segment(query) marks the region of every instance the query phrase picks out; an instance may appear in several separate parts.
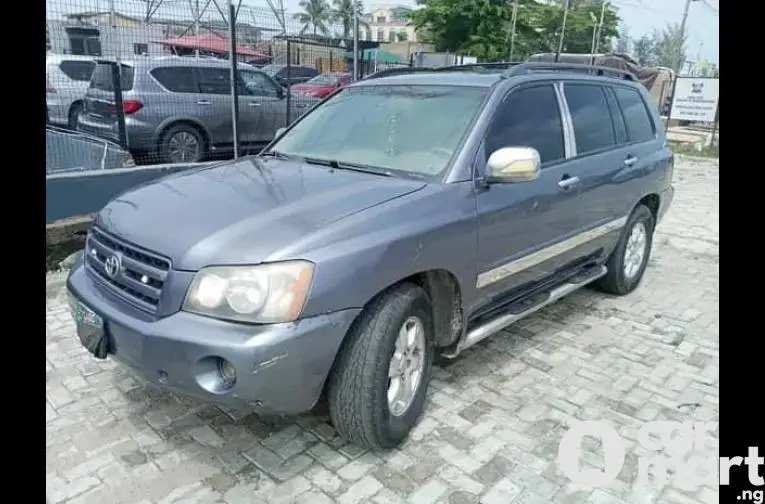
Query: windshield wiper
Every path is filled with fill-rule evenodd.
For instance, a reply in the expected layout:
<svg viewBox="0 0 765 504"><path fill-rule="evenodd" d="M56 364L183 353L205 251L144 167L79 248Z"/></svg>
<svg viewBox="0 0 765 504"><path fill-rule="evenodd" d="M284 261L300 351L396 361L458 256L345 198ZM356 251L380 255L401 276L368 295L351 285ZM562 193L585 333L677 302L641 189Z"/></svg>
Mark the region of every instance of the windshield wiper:
<svg viewBox="0 0 765 504"><path fill-rule="evenodd" d="M279 151L273 150L269 150L271 151L265 152L260 154L260 156L268 156L275 157L281 159L293 159L297 157L295 156L289 155Z"/></svg>
<svg viewBox="0 0 765 504"><path fill-rule="evenodd" d="M308 164L312 164L326 166L335 169L354 171L387 177L392 177L394 176L392 172L373 166L356 163L343 162L336 160L331 160L307 157L302 160Z"/></svg>

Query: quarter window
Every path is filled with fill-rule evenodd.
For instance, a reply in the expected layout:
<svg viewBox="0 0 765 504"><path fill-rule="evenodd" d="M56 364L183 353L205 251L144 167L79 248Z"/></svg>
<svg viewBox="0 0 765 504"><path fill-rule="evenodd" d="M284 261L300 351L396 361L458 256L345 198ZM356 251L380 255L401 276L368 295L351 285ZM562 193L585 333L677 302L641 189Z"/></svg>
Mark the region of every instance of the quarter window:
<svg viewBox="0 0 765 504"><path fill-rule="evenodd" d="M549 163L564 159L565 154L563 130L557 98L552 85L541 85L512 91L500 106L488 131L485 142L487 159L492 152L505 147L533 147L539 152L542 163Z"/></svg>
<svg viewBox="0 0 765 504"><path fill-rule="evenodd" d="M615 87L614 90L617 100L622 110L625 120L629 137L631 142L644 142L649 141L655 138L655 131L653 122L647 109L645 103L637 90L624 87Z"/></svg>
<svg viewBox="0 0 765 504"><path fill-rule="evenodd" d="M65 60L60 63L59 67L66 76L76 81L89 82L96 64L94 61Z"/></svg>
<svg viewBox="0 0 765 504"><path fill-rule="evenodd" d="M564 92L572 118L574 133L578 154L584 154L613 147L616 143L614 128L604 91L601 86L584 84L573 84L565 83Z"/></svg>

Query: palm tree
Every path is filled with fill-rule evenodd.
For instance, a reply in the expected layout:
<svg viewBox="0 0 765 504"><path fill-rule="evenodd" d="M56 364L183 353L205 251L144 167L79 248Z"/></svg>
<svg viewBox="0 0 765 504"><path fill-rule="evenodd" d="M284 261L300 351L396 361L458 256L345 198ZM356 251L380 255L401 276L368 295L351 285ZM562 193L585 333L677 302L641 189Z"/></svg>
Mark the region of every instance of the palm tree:
<svg viewBox="0 0 765 504"><path fill-rule="evenodd" d="M314 36L320 33L325 35L329 32L328 28L328 24L331 20L332 14L330 7L326 0L300 0L299 5L303 12L294 14L294 18L304 25L301 31L301 36L311 27Z"/></svg>
<svg viewBox="0 0 765 504"><path fill-rule="evenodd" d="M332 7L332 18L338 23L342 25L343 39L348 39L352 36L353 27L354 5L357 15L361 18L363 11L363 5L362 0L333 0ZM359 25L368 28L368 24L360 19L359 19Z"/></svg>

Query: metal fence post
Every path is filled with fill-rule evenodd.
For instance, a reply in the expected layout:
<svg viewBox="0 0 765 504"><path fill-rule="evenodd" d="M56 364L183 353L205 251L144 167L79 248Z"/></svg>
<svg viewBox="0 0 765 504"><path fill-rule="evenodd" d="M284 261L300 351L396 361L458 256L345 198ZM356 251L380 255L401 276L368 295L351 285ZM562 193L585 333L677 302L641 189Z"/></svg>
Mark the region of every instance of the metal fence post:
<svg viewBox="0 0 765 504"><path fill-rule="evenodd" d="M228 0L229 30L229 47L230 69L230 80L232 103L232 120L234 159L237 159L239 154L239 113L237 60L236 49L236 11L234 6L232 0Z"/></svg>
<svg viewBox="0 0 765 504"><path fill-rule="evenodd" d="M127 133L126 129L121 80L121 67L119 63L111 62L112 81L114 92L115 107L117 115L118 131L119 143L122 148L127 150L128 146L127 139Z"/></svg>
<svg viewBox="0 0 765 504"><path fill-rule="evenodd" d="M286 46L287 53L286 62L287 93L286 100L286 127L291 123L291 41L287 37Z"/></svg>

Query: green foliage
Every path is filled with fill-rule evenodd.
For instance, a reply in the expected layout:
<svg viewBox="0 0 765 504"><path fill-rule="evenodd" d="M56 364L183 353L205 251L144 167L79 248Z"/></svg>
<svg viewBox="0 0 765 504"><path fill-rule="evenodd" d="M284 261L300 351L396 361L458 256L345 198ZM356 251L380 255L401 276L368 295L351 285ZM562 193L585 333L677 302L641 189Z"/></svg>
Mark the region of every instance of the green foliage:
<svg viewBox="0 0 765 504"><path fill-rule="evenodd" d="M424 41L435 45L437 51L446 51L475 56L482 59L500 59L508 57L510 47L513 3L501 0L421 0L417 3L425 7L410 12L410 19ZM514 59L524 59L533 53L553 52L557 49L565 6L562 2L550 3L534 0L518 0L518 14L515 29ZM564 39L563 52L580 53L590 53L594 33L600 17L602 4L599 0L571 0ZM600 36L599 53L611 50L611 39L617 36L619 19L616 11L610 5L605 8L604 20Z"/></svg>
<svg viewBox="0 0 765 504"><path fill-rule="evenodd" d="M353 31L354 4L358 14L360 17L364 9L362 0L332 0L331 19L342 26L342 36L345 40L351 38ZM360 19L358 26L368 28L368 24Z"/></svg>
<svg viewBox="0 0 765 504"><path fill-rule="evenodd" d="M301 35L311 30L313 35L321 34L326 36L329 31L328 26L333 17L332 10L326 0L300 0L299 5L302 11L293 15L294 18L302 24Z"/></svg>

